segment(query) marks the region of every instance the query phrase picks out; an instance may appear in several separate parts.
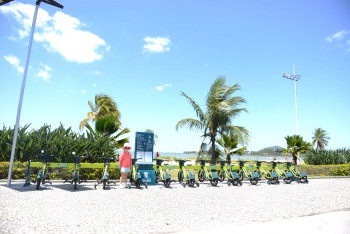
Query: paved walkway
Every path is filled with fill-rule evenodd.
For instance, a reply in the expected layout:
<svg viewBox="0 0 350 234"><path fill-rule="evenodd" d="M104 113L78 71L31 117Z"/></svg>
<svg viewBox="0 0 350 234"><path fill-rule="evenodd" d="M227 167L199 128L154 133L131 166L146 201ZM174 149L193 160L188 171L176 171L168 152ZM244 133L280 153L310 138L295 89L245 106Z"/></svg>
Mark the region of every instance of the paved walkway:
<svg viewBox="0 0 350 234"><path fill-rule="evenodd" d="M0 181L0 233L130 233L224 233L231 233L238 232L262 234L266 233L301 234L306 233L319 234L350 234L350 178L340 178L338 179L310 179L309 184L290 184L268 185L264 180L254 187L246 180L241 187L227 186L226 182L220 183L218 187L213 187L207 182L202 183L198 188L184 188L177 183L172 183L169 189L165 188L161 185L150 186L146 189L120 189L116 186L110 186L106 191L99 185L95 191L93 182L80 184L78 190L74 190L72 184L64 184L59 180L50 185L44 185L37 191L34 185L23 187L23 182L13 181L10 187L6 186L6 181Z"/></svg>

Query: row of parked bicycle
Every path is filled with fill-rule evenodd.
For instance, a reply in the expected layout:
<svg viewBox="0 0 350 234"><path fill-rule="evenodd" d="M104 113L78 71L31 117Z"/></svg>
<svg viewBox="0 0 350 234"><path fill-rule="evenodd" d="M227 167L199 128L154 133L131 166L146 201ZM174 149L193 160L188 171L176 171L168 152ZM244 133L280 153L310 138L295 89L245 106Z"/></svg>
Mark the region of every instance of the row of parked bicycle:
<svg viewBox="0 0 350 234"><path fill-rule="evenodd" d="M282 169L277 166L279 162L272 161L269 169L264 168L261 161L257 161L255 166L251 165L247 166L244 164L248 161L239 161L239 168L234 171L232 164L228 164L224 161L220 161L220 168L218 171L216 165L206 166L207 160L199 160L200 168L198 171L197 181L194 173L186 168L185 163L190 160L178 160L179 166L177 181L184 187L188 186L190 187L199 186L199 182L210 181L211 186L217 186L219 181L222 182L227 180L227 186L241 186L244 179L248 179L252 185L256 185L264 176L268 184L279 184L281 178L287 185L294 181L298 183L308 183L307 174L304 172L299 172L294 165L289 162L285 162L285 165ZM54 155L44 153L43 149L41 153L42 163L42 167L39 171L35 181L30 180L30 162L29 160L26 176L26 180L24 186L28 186L33 181L36 185L36 189L39 189L41 184L49 183L52 184L49 177L48 168L48 164ZM155 183L164 183L164 187L169 188L171 183L177 180L171 179L170 166L162 166L164 159L156 159L155 170ZM140 188L143 183L147 189L147 182L144 182L139 167L136 163L138 159L132 159L132 167L130 173L130 181L129 188L133 187ZM109 172L110 162L115 160L114 158L102 157L104 163L104 167L102 177L94 185L95 190L101 183L104 190L110 183L117 184L113 181L109 180ZM77 190L77 185L86 180L81 179L79 174L80 164L81 160L87 156L78 156L73 152L74 169L73 171L72 180L66 180L63 182L70 182Z"/></svg>
<svg viewBox="0 0 350 234"><path fill-rule="evenodd" d="M225 166L226 162L224 161L219 161L220 165L220 169L218 171L216 165L212 165L208 167L205 165L208 160L199 160L200 164L200 168L198 172L198 179L200 182L209 181L212 186L217 186L218 182L222 182L226 180L228 187L232 185L237 186L242 185L243 179L248 179L252 185L257 185L260 180L264 177L269 185L272 184L279 184L281 178L287 185L294 181L298 183L308 183L307 173L298 171L295 166L290 163L292 162L285 162L285 166L281 168L277 166L280 162L272 161L270 169L265 169L262 165L262 161L256 161L256 165L245 166L246 161L239 161L239 169L234 171L232 163ZM189 171L184 165L187 160L178 160L179 166L180 168L178 172L178 182L183 184L184 187L188 186L193 188L196 184L198 188L200 184L196 181L194 173ZM156 159L156 166L155 173L157 182L163 182L165 187L168 188L173 180L172 180L168 169L163 170L162 166L163 159Z"/></svg>

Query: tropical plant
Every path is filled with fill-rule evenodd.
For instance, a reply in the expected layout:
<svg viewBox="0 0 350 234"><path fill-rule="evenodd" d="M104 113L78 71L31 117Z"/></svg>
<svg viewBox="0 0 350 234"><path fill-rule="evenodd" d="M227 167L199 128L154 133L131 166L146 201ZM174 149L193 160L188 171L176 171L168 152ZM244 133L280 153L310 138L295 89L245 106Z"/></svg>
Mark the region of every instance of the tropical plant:
<svg viewBox="0 0 350 234"><path fill-rule="evenodd" d="M95 131L101 134L106 134L112 138L115 144L116 149L120 148L125 144L123 143L129 142L129 138L123 138L123 135L128 133L131 131L127 128L122 128L120 122L118 121L117 120L115 116L105 116L97 119L95 126ZM92 131L91 127L88 127L89 130Z"/></svg>
<svg viewBox="0 0 350 234"><path fill-rule="evenodd" d="M224 134L223 134L221 138L217 140L217 143L220 154L226 156L226 161L227 163L231 163L231 155L234 154L242 155L246 147L238 148L238 136L231 133L230 135Z"/></svg>
<svg viewBox="0 0 350 234"><path fill-rule="evenodd" d="M329 137L327 132L324 130L320 128L317 128L313 133L312 140L312 144L313 146L316 145L316 150L323 150L328 144L328 140L330 140L330 137Z"/></svg>
<svg viewBox="0 0 350 234"><path fill-rule="evenodd" d="M312 150L307 152L303 158L303 159L307 164L316 165L324 165L341 164L345 164L350 163L350 150L348 149L342 148L344 149L328 150Z"/></svg>
<svg viewBox="0 0 350 234"><path fill-rule="evenodd" d="M291 136L287 136L285 137L287 145L287 148L283 149L283 152L284 154L291 153L294 161L295 165L297 165L297 160L299 156L299 154L305 153L312 149L312 148L311 144L303 140L303 138L299 135L295 135Z"/></svg>
<svg viewBox="0 0 350 234"><path fill-rule="evenodd" d="M237 135L239 143L244 144L248 142L249 136L248 130L244 127L232 125L232 121L242 112L247 112L247 109L237 107L241 104L246 103L245 99L239 96L232 96L232 94L241 89L238 83L232 86L227 86L225 77L218 77L211 86L206 99L206 111L202 110L200 106L191 98L182 91L182 95L189 101L197 115L198 119L192 118L181 119L176 125L176 130L183 127L188 127L190 131L193 129L203 131L203 143L208 138L212 148L211 163L216 164L215 149L216 137L225 133L230 133Z"/></svg>
<svg viewBox="0 0 350 234"><path fill-rule="evenodd" d="M113 99L108 95L103 94L99 94L95 96L95 100L94 104L90 101L88 101L88 105L90 106L91 111L87 113L87 117L81 121L79 128L82 130L86 127L89 126L89 121L97 122L96 121L97 119L101 117L108 116L112 116L116 117L116 121L120 123L119 119L121 114L117 107L117 106Z"/></svg>

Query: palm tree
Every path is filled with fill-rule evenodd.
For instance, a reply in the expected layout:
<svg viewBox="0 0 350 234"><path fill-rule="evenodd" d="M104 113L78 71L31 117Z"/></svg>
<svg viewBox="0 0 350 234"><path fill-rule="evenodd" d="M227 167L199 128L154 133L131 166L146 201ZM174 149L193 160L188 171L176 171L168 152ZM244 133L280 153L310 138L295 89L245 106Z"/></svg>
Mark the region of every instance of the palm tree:
<svg viewBox="0 0 350 234"><path fill-rule="evenodd" d="M330 140L330 137L326 135L328 135L328 133L326 131L320 128L316 128L313 134L312 141L312 143L313 147L316 143L316 150L321 150L325 148L328 144L328 140Z"/></svg>
<svg viewBox="0 0 350 234"><path fill-rule="evenodd" d="M116 117L116 121L120 123L120 112L117 107L116 103L113 100L109 95L101 94L97 94L99 95L95 95L95 101L94 105L91 101L88 101L88 105L90 106L92 112L88 112L86 118L80 122L80 127L79 125L80 130L81 130L89 125L87 122L92 121L96 122L97 119L104 116L112 116Z"/></svg>
<svg viewBox="0 0 350 234"><path fill-rule="evenodd" d="M284 154L289 153L291 153L294 161L295 165L297 165L297 159L301 153L305 153L310 150L312 149L312 145L309 143L304 141L302 137L299 135L292 135L294 136L289 136L285 137L287 145L287 148L282 150Z"/></svg>
<svg viewBox="0 0 350 234"><path fill-rule="evenodd" d="M219 149L221 155L226 155L226 162L230 164L231 162L231 155L234 154L242 155L246 147L238 148L237 149L238 143L238 136L231 134L229 135L223 134L221 138L217 140L217 144L219 145L218 149Z"/></svg>
<svg viewBox="0 0 350 234"><path fill-rule="evenodd" d="M176 130L182 127L188 127L190 130L194 129L204 131L203 138L204 136L203 143L208 138L210 139L209 143L212 148L211 163L215 164L216 160L215 153L216 152L215 148L216 138L218 134L222 135L224 133L231 133L238 136L238 141L243 144L247 142L249 138L249 131L243 127L231 125L232 121L242 112L247 112L246 108L237 108L241 104L246 103L245 99L239 96L230 96L241 88L238 83L230 87L226 85L226 77L218 77L211 86L206 99L206 111L203 111L195 101L183 92L182 95L189 101L197 115L198 119L188 118L180 120L176 125Z"/></svg>
<svg viewBox="0 0 350 234"><path fill-rule="evenodd" d="M127 128L121 128L121 126L116 117L112 116L105 116L97 119L95 126L95 130L96 132L101 134L105 134L109 136L113 139L114 143L114 144L117 149L123 147L124 143L129 142L129 138L128 138L123 137L123 135L128 133L131 131ZM88 128L91 131L93 131L89 125Z"/></svg>

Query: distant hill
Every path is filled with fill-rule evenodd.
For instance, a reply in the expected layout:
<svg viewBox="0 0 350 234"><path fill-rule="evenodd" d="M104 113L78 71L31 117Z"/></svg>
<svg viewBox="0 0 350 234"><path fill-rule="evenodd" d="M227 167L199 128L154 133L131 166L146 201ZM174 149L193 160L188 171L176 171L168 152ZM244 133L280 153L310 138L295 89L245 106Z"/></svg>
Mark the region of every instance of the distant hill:
<svg viewBox="0 0 350 234"><path fill-rule="evenodd" d="M262 149L258 151L253 151L245 152L246 155L246 153L250 154L267 155L274 155L278 156L283 155L283 147L277 146L270 146L272 147L267 147Z"/></svg>

